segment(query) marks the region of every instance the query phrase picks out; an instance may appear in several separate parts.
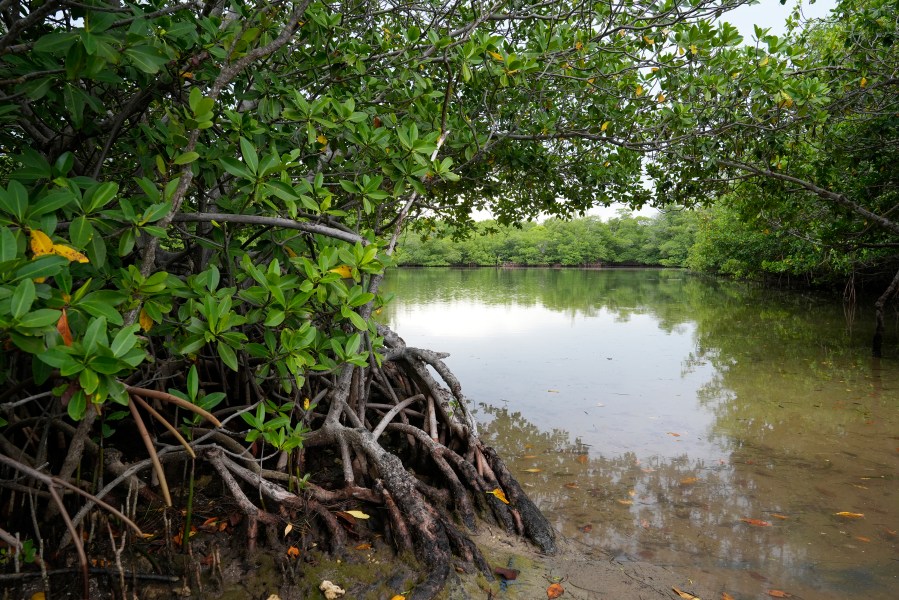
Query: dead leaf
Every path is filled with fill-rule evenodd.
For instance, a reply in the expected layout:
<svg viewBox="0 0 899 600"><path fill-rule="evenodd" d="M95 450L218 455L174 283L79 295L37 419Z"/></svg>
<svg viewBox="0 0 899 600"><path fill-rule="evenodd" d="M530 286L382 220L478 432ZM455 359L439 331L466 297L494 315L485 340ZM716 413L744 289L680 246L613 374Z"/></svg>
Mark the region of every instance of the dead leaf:
<svg viewBox="0 0 899 600"><path fill-rule="evenodd" d="M871 539L867 537L863 536L855 536L854 538L855 540L867 543L871 542Z"/></svg>
<svg viewBox="0 0 899 600"><path fill-rule="evenodd" d="M587 464L589 460L589 456L585 454L580 454L582 455L578 455L577 460L579 463L583 464Z"/></svg>
<svg viewBox="0 0 899 600"><path fill-rule="evenodd" d="M405 600L406 597L403 595L399 595L399 594L392 597L391 600Z"/></svg>
<svg viewBox="0 0 899 600"><path fill-rule="evenodd" d="M367 543L362 543L355 546L356 551L357 550L363 551L366 550L370 550L371 548L371 544Z"/></svg>
<svg viewBox="0 0 899 600"><path fill-rule="evenodd" d="M774 519L775 518L782 520L786 520L790 518L788 516L776 513L772 513L771 515Z"/></svg>
<svg viewBox="0 0 899 600"><path fill-rule="evenodd" d="M371 516L361 511L355 510L350 510L348 511L343 511L347 514L358 519L369 519Z"/></svg>
<svg viewBox="0 0 899 600"><path fill-rule="evenodd" d="M694 484L698 482L700 480L696 477L687 477L680 480L680 485L685 486L689 486Z"/></svg>
<svg viewBox="0 0 899 600"><path fill-rule="evenodd" d="M514 569L509 569L501 567L494 567L494 573L504 579L509 581L517 579L520 572Z"/></svg>
<svg viewBox="0 0 899 600"><path fill-rule="evenodd" d="M144 332L149 332L154 324L153 320L143 307L139 315L139 323Z"/></svg>
<svg viewBox="0 0 899 600"><path fill-rule="evenodd" d="M775 589L767 590L767 594L772 597L779 598L791 598L794 596L787 592Z"/></svg>
<svg viewBox="0 0 899 600"><path fill-rule="evenodd" d="M766 527L771 526L771 523L763 520L748 518L741 518L740 521L755 526L762 527Z"/></svg>
<svg viewBox="0 0 899 600"><path fill-rule="evenodd" d="M581 531L585 533L590 533L592 530L592 524L587 524L580 528L580 532Z"/></svg>
<svg viewBox="0 0 899 600"><path fill-rule="evenodd" d="M329 270L329 272L338 273L342 278L352 278L352 272L351 268L347 265L341 265L339 266Z"/></svg>
<svg viewBox="0 0 899 600"><path fill-rule="evenodd" d="M681 434L674 432L668 432L667 434L674 437L680 437Z"/></svg>
<svg viewBox="0 0 899 600"><path fill-rule="evenodd" d="M292 558L294 558L298 557L300 553L299 549L295 546L290 546L287 550L287 555Z"/></svg>
<svg viewBox="0 0 899 600"><path fill-rule="evenodd" d="M617 499L616 502L624 506L631 506L633 503L633 501L628 499L627 500L623 499Z"/></svg>
<svg viewBox="0 0 899 600"><path fill-rule="evenodd" d="M568 482L570 483L565 483L564 486L565 487L569 489L578 489L578 484L574 482Z"/></svg>
<svg viewBox="0 0 899 600"><path fill-rule="evenodd" d="M688 600L700 600L700 598L688 592L683 591L673 587L672 590L681 598Z"/></svg>
<svg viewBox="0 0 899 600"><path fill-rule="evenodd" d="M52 240L46 234L39 230L31 230L30 235L30 246L35 257L45 255L52 252L53 244Z"/></svg>
<svg viewBox="0 0 899 600"><path fill-rule="evenodd" d="M524 469L523 472L530 473L538 473L542 471L542 469L538 468L531 468L527 469Z"/></svg>
<svg viewBox="0 0 899 600"><path fill-rule="evenodd" d="M57 255L65 258L71 262L88 263L89 259L85 255L70 247L60 244L53 244L51 251Z"/></svg>
<svg viewBox="0 0 899 600"><path fill-rule="evenodd" d="M722 592L722 595L721 600L735 600L733 596L732 596L726 592Z"/></svg>
<svg viewBox="0 0 899 600"><path fill-rule="evenodd" d="M858 513L845 511L841 511L833 514L836 516L847 518L856 519L864 518L864 513Z"/></svg>
<svg viewBox="0 0 899 600"><path fill-rule="evenodd" d="M71 346L73 342L72 334L69 327L66 308L64 307L61 311L61 315L57 323L56 329L62 337L65 346Z"/></svg>
<svg viewBox="0 0 899 600"><path fill-rule="evenodd" d="M504 493L499 487L495 489L485 493L493 495L498 499L505 504L511 504L507 498Z"/></svg>
<svg viewBox="0 0 899 600"><path fill-rule="evenodd" d="M552 583L547 589L547 598L552 599L558 598L564 594L564 588L558 583Z"/></svg>
<svg viewBox="0 0 899 600"><path fill-rule="evenodd" d="M284 536L286 536L292 531L293 527L294 526L290 523L288 523L285 528L284 532Z"/></svg>
<svg viewBox="0 0 899 600"><path fill-rule="evenodd" d="M538 455L531 454L527 454L522 457L524 459L533 459L538 457Z"/></svg>

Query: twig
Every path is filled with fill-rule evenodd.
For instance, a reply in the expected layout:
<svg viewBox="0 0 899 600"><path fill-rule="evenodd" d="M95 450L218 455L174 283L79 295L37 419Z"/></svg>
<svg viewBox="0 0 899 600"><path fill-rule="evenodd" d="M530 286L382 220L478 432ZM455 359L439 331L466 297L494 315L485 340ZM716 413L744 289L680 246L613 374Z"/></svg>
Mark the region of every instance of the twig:
<svg viewBox="0 0 899 600"><path fill-rule="evenodd" d="M160 400L175 404L199 415L211 422L217 427L221 427L222 424L214 415L190 402L168 393L150 389L125 385L126 390L129 394L136 395L146 398L151 398Z"/></svg>
<svg viewBox="0 0 899 600"><path fill-rule="evenodd" d="M169 423L165 418L141 398L137 395L132 395L132 399L139 403L142 408L143 408L170 432L187 451L191 458L196 458L196 454L185 439L176 428Z"/></svg>

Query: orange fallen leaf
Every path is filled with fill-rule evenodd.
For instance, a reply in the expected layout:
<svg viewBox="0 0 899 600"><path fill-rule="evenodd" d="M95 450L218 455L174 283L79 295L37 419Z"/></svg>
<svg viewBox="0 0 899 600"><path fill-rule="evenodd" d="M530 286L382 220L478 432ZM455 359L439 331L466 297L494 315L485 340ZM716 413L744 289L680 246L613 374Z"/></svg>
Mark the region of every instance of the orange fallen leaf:
<svg viewBox="0 0 899 600"><path fill-rule="evenodd" d="M763 520L748 518L741 518L740 521L752 525L762 527L766 527L771 526L771 523Z"/></svg>
<svg viewBox="0 0 899 600"><path fill-rule="evenodd" d="M576 489L579 487L577 483L573 482L569 482L569 483L564 484L564 488L565 487L569 489Z"/></svg>
<svg viewBox="0 0 899 600"><path fill-rule="evenodd" d="M767 594L772 597L779 598L793 598L793 595L787 592L775 589L770 589L772 590L767 590Z"/></svg>
<svg viewBox="0 0 899 600"><path fill-rule="evenodd" d="M510 502L506 497L504 493L499 487L495 489L485 493L493 495L498 499L505 504L509 504Z"/></svg>
<svg viewBox="0 0 899 600"><path fill-rule="evenodd" d="M835 516L854 519L864 518L864 513L857 513L845 511L834 513Z"/></svg>
<svg viewBox="0 0 899 600"><path fill-rule="evenodd" d="M590 533L592 530L592 524L587 524L580 528L580 532L581 531L585 533Z"/></svg>
<svg viewBox="0 0 899 600"><path fill-rule="evenodd" d="M521 458L528 459L533 459L538 457L537 455L531 454L527 454L529 455L525 455Z"/></svg>
<svg viewBox="0 0 899 600"><path fill-rule="evenodd" d="M772 513L771 516L778 519L785 520L789 519L789 517L788 516L776 513Z"/></svg>
<svg viewBox="0 0 899 600"><path fill-rule="evenodd" d="M392 597L391 600L405 600L405 596L403 595L399 595L399 594Z"/></svg>
<svg viewBox="0 0 899 600"><path fill-rule="evenodd" d="M294 558L298 557L300 553L299 549L295 546L290 546L287 550L287 555L290 557Z"/></svg>
<svg viewBox="0 0 899 600"><path fill-rule="evenodd" d="M371 549L371 544L367 543L362 543L355 546L356 551L357 550L367 550Z"/></svg>
<svg viewBox="0 0 899 600"><path fill-rule="evenodd" d="M732 596L726 592L722 592L721 600L735 600L733 596Z"/></svg>
<svg viewBox="0 0 899 600"><path fill-rule="evenodd" d="M564 594L564 588L558 583L553 583L546 589L548 599L553 599L558 598Z"/></svg>
<svg viewBox="0 0 899 600"><path fill-rule="evenodd" d="M871 542L871 539L867 537L863 536L855 536L854 538L855 540L867 543Z"/></svg>
<svg viewBox="0 0 899 600"><path fill-rule="evenodd" d="M673 432L668 432L667 434L674 437L680 437L681 434Z"/></svg>
<svg viewBox="0 0 899 600"><path fill-rule="evenodd" d="M582 454L577 457L577 461L582 464L587 464L589 459L588 455L584 454Z"/></svg>
<svg viewBox="0 0 899 600"><path fill-rule="evenodd" d="M685 600L700 600L698 597L688 592L683 591L673 587L672 590L681 598Z"/></svg>
<svg viewBox="0 0 899 600"><path fill-rule="evenodd" d="M680 485L685 486L693 485L693 484L697 483L699 479L696 477L687 477L680 480Z"/></svg>

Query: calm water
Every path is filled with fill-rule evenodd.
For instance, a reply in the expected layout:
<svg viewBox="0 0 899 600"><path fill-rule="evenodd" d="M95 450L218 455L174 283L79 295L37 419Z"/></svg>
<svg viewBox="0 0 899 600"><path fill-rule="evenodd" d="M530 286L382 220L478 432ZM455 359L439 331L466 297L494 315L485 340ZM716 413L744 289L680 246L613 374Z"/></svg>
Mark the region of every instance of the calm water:
<svg viewBox="0 0 899 600"><path fill-rule="evenodd" d="M899 365L895 324L890 331L890 359L870 359L871 311L862 308L852 320L840 305L807 295L771 293L732 283L713 282L676 271L636 270L427 270L392 271L386 288L398 297L386 311L389 322L408 344L452 353L448 361L477 410L483 437L498 450L560 532L584 544L610 549L621 558L674 566L707 587L741 598L768 598L767 590L780 590L808 600L893 599L899 595Z"/></svg>

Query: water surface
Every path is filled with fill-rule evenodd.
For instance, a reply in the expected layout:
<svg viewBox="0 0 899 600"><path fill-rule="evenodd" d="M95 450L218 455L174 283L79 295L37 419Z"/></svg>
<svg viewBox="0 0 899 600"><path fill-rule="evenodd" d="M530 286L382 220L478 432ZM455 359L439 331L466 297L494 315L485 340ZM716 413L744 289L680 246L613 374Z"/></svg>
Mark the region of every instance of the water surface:
<svg viewBox="0 0 899 600"><path fill-rule="evenodd" d="M840 304L813 295L768 292L740 284L706 280L677 270L407 270L391 271L386 288L397 296L386 317L408 344L452 353L447 360L477 410L482 436L501 453L558 530L581 543L614 550L622 560L645 560L682 569L694 579L739 598L767 598L773 589L807 599L894 599L899 586L899 363L896 359L870 359L871 312L861 308L854 319ZM898 352L893 329L892 356Z"/></svg>

